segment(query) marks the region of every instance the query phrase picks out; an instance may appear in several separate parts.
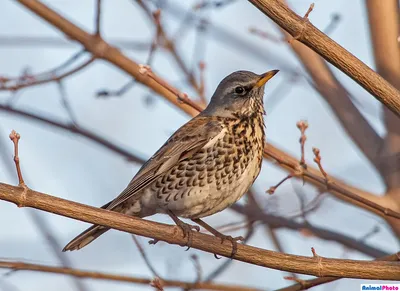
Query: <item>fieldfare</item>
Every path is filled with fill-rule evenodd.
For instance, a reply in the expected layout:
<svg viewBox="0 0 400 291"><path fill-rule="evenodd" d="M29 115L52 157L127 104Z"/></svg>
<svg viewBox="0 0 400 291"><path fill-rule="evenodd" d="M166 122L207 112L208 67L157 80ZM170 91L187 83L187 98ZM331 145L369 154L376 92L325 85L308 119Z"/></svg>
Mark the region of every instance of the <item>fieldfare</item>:
<svg viewBox="0 0 400 291"><path fill-rule="evenodd" d="M199 232L199 227L184 223L178 217L187 218L200 225L222 240L230 240L233 246L232 255L236 253L236 243L241 237L234 238L222 234L200 219L217 213L232 205L246 193L257 177L261 168L264 143L264 114L263 99L265 83L279 71L273 70L260 75L247 71L237 71L224 78L219 84L206 109L176 131L166 142L141 168L121 194L101 208L143 218L158 213L167 213L182 230L184 237L188 237L188 244L190 248L193 228ZM81 249L107 231L108 227L93 225L68 243L63 251Z"/></svg>

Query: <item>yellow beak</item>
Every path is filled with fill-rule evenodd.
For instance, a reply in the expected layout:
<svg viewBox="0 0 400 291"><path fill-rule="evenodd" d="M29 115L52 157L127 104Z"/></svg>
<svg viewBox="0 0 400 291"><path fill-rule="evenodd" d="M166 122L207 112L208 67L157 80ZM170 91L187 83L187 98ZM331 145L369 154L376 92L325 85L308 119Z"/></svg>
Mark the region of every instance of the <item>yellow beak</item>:
<svg viewBox="0 0 400 291"><path fill-rule="evenodd" d="M275 75L280 71L278 70L272 70L270 71L265 73L261 75L260 79L256 82L255 87L259 88L260 87L262 86Z"/></svg>

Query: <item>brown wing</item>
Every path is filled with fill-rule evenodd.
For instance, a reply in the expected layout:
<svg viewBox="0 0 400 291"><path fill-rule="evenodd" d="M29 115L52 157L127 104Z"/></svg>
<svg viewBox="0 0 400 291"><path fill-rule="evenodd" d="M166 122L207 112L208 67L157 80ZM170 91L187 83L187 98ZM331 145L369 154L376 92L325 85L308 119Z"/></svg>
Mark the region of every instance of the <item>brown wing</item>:
<svg viewBox="0 0 400 291"><path fill-rule="evenodd" d="M173 167L176 163L189 158L203 147L215 137L216 137L223 132L223 128L218 121L209 117L202 117L198 116L193 119L178 129L162 147L145 163L123 192L107 206L107 209L111 210L140 192L143 189L155 180L161 175Z"/></svg>

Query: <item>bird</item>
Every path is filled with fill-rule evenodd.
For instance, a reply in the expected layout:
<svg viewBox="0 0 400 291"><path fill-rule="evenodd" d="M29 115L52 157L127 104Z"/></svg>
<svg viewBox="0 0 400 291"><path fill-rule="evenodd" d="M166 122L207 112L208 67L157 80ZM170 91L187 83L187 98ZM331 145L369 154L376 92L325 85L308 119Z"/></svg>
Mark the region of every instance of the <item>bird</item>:
<svg viewBox="0 0 400 291"><path fill-rule="evenodd" d="M260 75L249 71L232 72L220 82L210 100L209 104L202 112L178 129L140 169L127 186L116 198L100 208L142 218L159 213L167 214L181 230L189 248L192 242L193 231L200 231L199 225L223 241L228 239L232 244L232 258L236 254L238 241L244 238L224 235L203 221L202 218L215 214L227 208L239 200L251 187L261 170L263 150L265 142L264 108L263 101L265 85L280 70L272 70ZM111 228L99 225L93 225L69 242L62 251L80 250ZM196 225L185 223L180 218L191 219Z"/></svg>

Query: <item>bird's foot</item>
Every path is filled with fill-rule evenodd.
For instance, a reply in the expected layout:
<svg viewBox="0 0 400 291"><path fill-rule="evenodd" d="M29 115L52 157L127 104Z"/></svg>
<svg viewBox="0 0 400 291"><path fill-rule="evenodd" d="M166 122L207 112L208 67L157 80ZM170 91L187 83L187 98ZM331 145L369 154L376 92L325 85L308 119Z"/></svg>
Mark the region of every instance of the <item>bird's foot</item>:
<svg viewBox="0 0 400 291"><path fill-rule="evenodd" d="M186 251L190 249L192 245L193 235L193 230L195 230L198 232L200 231L200 227L195 225L191 225L186 223L179 220L176 223L178 227L182 230L183 234L183 238L186 238L187 236L187 241L186 246L188 247L186 250Z"/></svg>
<svg viewBox="0 0 400 291"><path fill-rule="evenodd" d="M232 250L230 258L233 259L237 252L237 242L240 241L244 241L244 238L241 236L233 237L229 235L224 235L220 233L219 234L215 234L215 236L221 239L221 244L223 244L225 240L230 241L232 245ZM214 256L218 259L219 259L215 254Z"/></svg>

